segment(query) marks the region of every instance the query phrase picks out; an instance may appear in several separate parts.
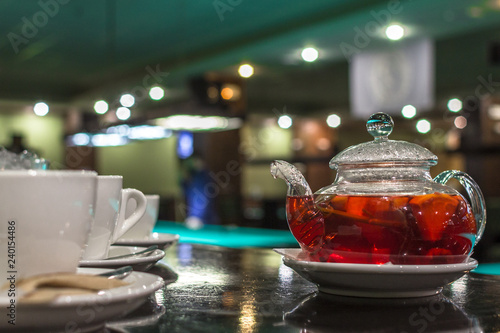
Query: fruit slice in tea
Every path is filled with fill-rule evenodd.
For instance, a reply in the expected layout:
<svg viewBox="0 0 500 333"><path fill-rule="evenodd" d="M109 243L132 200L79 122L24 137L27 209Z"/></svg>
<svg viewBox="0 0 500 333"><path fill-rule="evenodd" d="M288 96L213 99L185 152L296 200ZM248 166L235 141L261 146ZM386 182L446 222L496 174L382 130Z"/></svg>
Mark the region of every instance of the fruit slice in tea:
<svg viewBox="0 0 500 333"><path fill-rule="evenodd" d="M475 243L476 229L476 224L475 219L470 207L460 195L451 195L436 193L413 198L410 202L412 215L412 219L408 219L413 227L414 234L410 242L405 248L404 254L401 257L401 263L414 264L434 264L457 263L465 261L472 250Z"/></svg>
<svg viewBox="0 0 500 333"><path fill-rule="evenodd" d="M409 203L411 207L413 215L416 218L422 239L432 241L436 241L442 238L446 227L449 225L458 207L459 201L456 197L439 193L417 196L411 199Z"/></svg>

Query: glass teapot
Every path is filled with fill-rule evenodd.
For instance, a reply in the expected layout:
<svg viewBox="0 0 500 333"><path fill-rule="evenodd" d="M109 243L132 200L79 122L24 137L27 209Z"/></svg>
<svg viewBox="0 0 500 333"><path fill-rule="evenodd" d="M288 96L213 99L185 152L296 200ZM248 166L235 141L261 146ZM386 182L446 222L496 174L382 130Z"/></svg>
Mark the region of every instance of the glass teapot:
<svg viewBox="0 0 500 333"><path fill-rule="evenodd" d="M334 183L322 188L313 194L302 174L292 164L277 160L271 164L272 177L284 179L288 185L286 209L289 228L309 260L327 262L382 264L436 264L459 263L466 261L483 233L485 226L486 214L484 198L478 184L466 173L454 170L444 171L432 180L429 169L437 163L437 156L421 146L407 142L387 139L395 124L390 116L381 112L370 116L366 127L375 140L347 148L330 160L330 167L338 172ZM465 189L470 199L470 205L460 193L445 184L452 178L456 178Z"/></svg>

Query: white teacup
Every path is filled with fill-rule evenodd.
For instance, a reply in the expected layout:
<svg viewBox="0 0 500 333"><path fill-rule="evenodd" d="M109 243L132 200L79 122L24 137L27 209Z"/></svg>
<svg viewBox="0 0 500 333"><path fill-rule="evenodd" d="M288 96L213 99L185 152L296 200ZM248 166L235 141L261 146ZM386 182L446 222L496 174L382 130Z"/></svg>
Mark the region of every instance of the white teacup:
<svg viewBox="0 0 500 333"><path fill-rule="evenodd" d="M155 194L156 195L146 195L147 202L147 206L145 214L142 217L137 224L136 224L121 237L120 236L120 240L141 240L148 239L151 234L155 224L158 218L160 196ZM127 205L127 209L126 216L130 216L134 211L136 207L136 203L133 201Z"/></svg>
<svg viewBox="0 0 500 333"><path fill-rule="evenodd" d="M83 251L90 231L93 220L97 179L97 174L92 171L17 170L0 171L0 251L3 255L0 265L2 280L12 275L17 279L39 274L62 272L76 272Z"/></svg>
<svg viewBox="0 0 500 333"><path fill-rule="evenodd" d="M110 245L113 243L138 222L144 214L146 210L147 200L143 193L139 190L128 188L122 190L123 176L98 176L95 222L92 228L83 259L87 260L102 259L107 257ZM136 203L135 209L128 217L125 213L130 199L133 199Z"/></svg>

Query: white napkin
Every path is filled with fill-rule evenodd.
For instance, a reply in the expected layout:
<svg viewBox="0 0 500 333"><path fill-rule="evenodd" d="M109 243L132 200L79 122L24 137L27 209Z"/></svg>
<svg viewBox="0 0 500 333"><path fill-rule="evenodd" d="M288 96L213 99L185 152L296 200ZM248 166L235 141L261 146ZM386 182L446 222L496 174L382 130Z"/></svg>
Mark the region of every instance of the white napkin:
<svg viewBox="0 0 500 333"><path fill-rule="evenodd" d="M84 294L92 294L100 291L128 285L128 283L121 280L108 278L94 275L79 274L61 273L47 274L34 276L16 281L16 288L18 292L18 301L22 303L44 303L49 302L60 296ZM5 285L0 289L6 289L7 285Z"/></svg>

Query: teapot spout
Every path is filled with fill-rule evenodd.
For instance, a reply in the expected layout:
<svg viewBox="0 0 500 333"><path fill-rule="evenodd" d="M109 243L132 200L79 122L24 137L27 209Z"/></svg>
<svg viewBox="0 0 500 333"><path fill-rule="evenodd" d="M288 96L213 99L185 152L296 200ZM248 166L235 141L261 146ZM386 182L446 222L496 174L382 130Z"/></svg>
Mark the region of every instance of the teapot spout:
<svg viewBox="0 0 500 333"><path fill-rule="evenodd" d="M324 220L322 214L315 204L312 190L299 170L291 164L281 160L277 160L271 163L271 173L273 177L283 179L288 185L286 210L287 212L287 219L290 230L302 249L310 256L315 255L320 249L323 244L323 240L325 232L324 225Z"/></svg>
<svg viewBox="0 0 500 333"><path fill-rule="evenodd" d="M300 171L293 165L287 162L280 160L276 160L271 163L271 174L275 179L279 178L284 180L287 184L288 188L287 195L290 196L308 196L313 194L311 189L309 185Z"/></svg>

